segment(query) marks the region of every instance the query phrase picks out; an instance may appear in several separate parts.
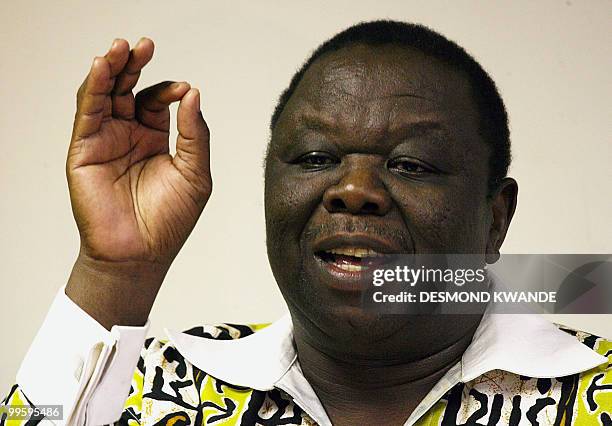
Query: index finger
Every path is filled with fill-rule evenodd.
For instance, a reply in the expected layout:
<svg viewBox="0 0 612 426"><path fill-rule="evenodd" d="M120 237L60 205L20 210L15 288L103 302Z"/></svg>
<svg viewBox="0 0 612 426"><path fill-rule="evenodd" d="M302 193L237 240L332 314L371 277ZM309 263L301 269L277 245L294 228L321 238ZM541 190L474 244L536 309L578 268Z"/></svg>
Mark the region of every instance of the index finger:
<svg viewBox="0 0 612 426"><path fill-rule="evenodd" d="M77 93L77 109L73 131L73 139L84 138L98 131L104 117L110 115L112 107L109 95L114 86L116 74L126 65L129 55L129 46L126 40L115 39L104 57L95 57L88 75Z"/></svg>
<svg viewBox="0 0 612 426"><path fill-rule="evenodd" d="M105 110L109 109L110 105L110 98L108 98L108 94L112 88L112 81L110 77L110 67L107 60L102 57L95 57L89 73L85 80L79 89L77 96L77 108L73 130L73 140L84 138L98 131L104 115Z"/></svg>

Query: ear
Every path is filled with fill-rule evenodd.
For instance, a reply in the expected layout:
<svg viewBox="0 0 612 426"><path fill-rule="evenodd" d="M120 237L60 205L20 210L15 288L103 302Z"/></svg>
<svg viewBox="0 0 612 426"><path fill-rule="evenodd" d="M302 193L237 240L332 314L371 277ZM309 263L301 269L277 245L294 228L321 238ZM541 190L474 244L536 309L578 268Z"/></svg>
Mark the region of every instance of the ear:
<svg viewBox="0 0 612 426"><path fill-rule="evenodd" d="M490 210L492 217L492 222L489 231L486 252L486 262L490 264L494 263L498 260L500 255L499 251L503 243L516 208L518 192L518 184L513 178L504 178L490 200Z"/></svg>

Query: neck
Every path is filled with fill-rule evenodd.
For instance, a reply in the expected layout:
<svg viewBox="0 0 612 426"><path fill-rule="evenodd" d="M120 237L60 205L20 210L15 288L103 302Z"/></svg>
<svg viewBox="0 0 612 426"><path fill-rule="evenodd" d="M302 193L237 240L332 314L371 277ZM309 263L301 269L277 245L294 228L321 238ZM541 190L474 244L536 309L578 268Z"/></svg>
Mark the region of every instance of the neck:
<svg viewBox="0 0 612 426"><path fill-rule="evenodd" d="M300 365L306 378L321 401L334 425L351 424L402 424L425 396L445 373L457 363L471 342L474 333L480 321L480 315L475 321L465 322L460 334L454 333L454 339L440 345L439 335L432 338L437 344L430 345L435 348L430 353L422 349L430 347L426 338L417 339L406 337L404 341L415 346L413 353L418 355L410 356L410 348L406 348L406 356L401 359L380 357L354 358L350 352L350 348L343 354L326 350L316 340L308 338L311 334L294 323L294 337ZM444 326L456 329L456 325L447 322ZM384 418L388 423L381 421L381 415L384 411ZM441 316L434 321L440 321Z"/></svg>

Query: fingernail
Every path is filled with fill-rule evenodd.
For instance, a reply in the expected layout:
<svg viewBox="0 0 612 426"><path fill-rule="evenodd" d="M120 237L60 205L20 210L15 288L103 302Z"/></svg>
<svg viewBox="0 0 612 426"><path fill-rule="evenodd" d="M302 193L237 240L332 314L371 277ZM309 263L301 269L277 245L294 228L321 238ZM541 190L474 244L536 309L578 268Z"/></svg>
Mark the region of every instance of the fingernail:
<svg viewBox="0 0 612 426"><path fill-rule="evenodd" d="M186 85L189 87L188 83L184 82L175 82L171 84L171 89L176 90L177 90L185 86Z"/></svg>
<svg viewBox="0 0 612 426"><path fill-rule="evenodd" d="M110 48L111 50L115 47L118 42L119 39L117 38L115 38L112 43Z"/></svg>

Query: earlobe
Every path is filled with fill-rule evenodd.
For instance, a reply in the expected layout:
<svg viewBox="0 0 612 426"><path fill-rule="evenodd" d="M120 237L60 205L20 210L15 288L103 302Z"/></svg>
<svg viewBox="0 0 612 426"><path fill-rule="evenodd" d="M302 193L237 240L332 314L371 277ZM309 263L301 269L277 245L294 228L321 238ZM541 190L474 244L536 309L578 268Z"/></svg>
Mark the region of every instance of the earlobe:
<svg viewBox="0 0 612 426"><path fill-rule="evenodd" d="M491 264L495 263L499 260L500 254L499 249L497 246L497 238L491 239L490 237L489 243L486 250L485 256L485 260L487 264Z"/></svg>
<svg viewBox="0 0 612 426"><path fill-rule="evenodd" d="M518 192L518 184L513 178L504 178L492 198L490 207L491 209L492 219L486 251L485 261L490 264L494 263L499 259L500 255L499 251L503 243L516 208Z"/></svg>

